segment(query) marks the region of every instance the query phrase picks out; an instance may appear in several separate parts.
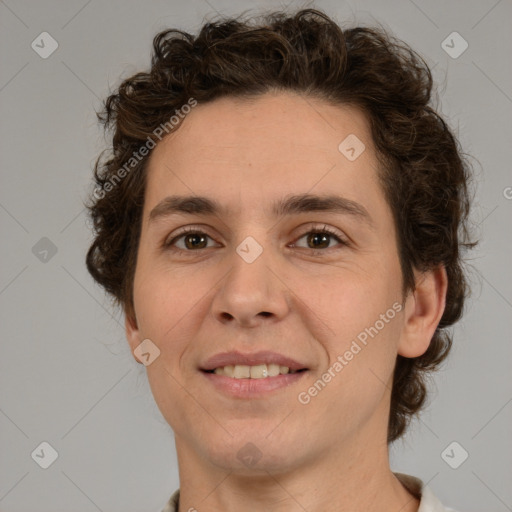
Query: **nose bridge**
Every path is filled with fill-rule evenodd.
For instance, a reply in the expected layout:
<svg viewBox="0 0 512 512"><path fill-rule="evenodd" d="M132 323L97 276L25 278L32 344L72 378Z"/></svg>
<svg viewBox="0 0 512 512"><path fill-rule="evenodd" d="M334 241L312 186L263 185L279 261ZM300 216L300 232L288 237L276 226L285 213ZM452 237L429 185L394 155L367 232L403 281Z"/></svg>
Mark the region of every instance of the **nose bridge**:
<svg viewBox="0 0 512 512"><path fill-rule="evenodd" d="M230 270L225 277L212 303L213 316L222 321L228 319L246 325L252 324L264 317L281 317L286 313L287 307L286 289L276 275L276 271L278 258L264 229L253 230L253 235L248 235L234 247L229 259Z"/></svg>

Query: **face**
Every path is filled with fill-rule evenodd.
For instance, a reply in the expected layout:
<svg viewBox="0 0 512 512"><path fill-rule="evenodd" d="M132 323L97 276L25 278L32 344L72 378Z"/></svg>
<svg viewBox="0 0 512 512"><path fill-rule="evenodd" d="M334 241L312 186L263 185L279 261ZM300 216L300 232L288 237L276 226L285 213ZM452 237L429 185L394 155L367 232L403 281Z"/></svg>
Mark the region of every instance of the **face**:
<svg viewBox="0 0 512 512"><path fill-rule="evenodd" d="M378 166L368 124L363 113L351 107L330 105L320 100L284 93L268 94L249 101L229 98L194 107L179 129L160 142L150 156L142 226L134 283L135 319L127 319L127 332L132 351L146 338L159 348L160 354L147 368L149 383L160 410L174 431L178 446L213 464L241 472L248 468L244 455L254 456L259 466L274 471L309 463L342 450L385 444L393 368L404 339L404 314L401 290L402 280L392 214L378 180ZM218 209L181 204L169 197L202 196L209 199ZM299 200L305 194L337 200L330 203ZM302 371L290 373L282 366Z"/></svg>

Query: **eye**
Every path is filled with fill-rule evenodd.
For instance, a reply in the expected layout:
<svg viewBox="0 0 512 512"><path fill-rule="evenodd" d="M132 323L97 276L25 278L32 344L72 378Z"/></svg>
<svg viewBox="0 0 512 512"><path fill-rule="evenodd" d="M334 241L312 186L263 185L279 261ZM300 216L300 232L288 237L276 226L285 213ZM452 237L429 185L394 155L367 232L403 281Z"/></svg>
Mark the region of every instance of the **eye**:
<svg viewBox="0 0 512 512"><path fill-rule="evenodd" d="M316 255L326 251L326 249L331 249L330 244L333 238L340 244L343 246L349 246L348 242L335 231L325 225L321 228L316 228L309 231L302 235L298 240L306 238L307 249L311 249L311 252ZM297 247L296 242L292 247Z"/></svg>
<svg viewBox="0 0 512 512"><path fill-rule="evenodd" d="M196 252L200 250L209 248L208 243L208 239L213 240L208 234L198 228L190 227L186 227L179 233L172 238L163 242L162 247L166 250L185 252ZM312 229L301 236L297 241L306 238L306 247L298 246L296 241L291 247L298 247L302 249L310 249L308 252L314 255L320 255L328 249L332 249L331 244L332 239L338 242L338 245L344 246L348 246L349 242L342 237L342 235L325 225L324 226Z"/></svg>
<svg viewBox="0 0 512 512"><path fill-rule="evenodd" d="M183 229L180 233L171 239L164 242L163 246L165 249L186 251L190 252L196 250L209 248L205 244L210 236L202 231L192 227L188 227ZM183 240L184 246L178 246L176 242Z"/></svg>

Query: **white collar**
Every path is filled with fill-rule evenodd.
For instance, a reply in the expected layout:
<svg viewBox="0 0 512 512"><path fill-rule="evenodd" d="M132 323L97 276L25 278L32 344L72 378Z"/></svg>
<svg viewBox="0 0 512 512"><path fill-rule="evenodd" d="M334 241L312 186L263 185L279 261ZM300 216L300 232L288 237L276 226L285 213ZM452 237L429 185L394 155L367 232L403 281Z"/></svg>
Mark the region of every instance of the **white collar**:
<svg viewBox="0 0 512 512"><path fill-rule="evenodd" d="M418 512L457 512L453 509L444 507L442 504L429 488L419 478L406 474L394 472L394 474L403 485L414 495L420 500L420 504ZM179 496L179 488L173 494L161 512L178 512Z"/></svg>

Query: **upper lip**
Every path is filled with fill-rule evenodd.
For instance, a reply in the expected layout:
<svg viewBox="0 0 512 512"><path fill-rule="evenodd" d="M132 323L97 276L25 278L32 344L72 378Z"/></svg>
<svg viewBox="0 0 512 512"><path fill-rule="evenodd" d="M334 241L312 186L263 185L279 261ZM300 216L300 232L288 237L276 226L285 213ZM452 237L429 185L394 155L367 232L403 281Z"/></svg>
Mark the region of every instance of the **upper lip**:
<svg viewBox="0 0 512 512"><path fill-rule="evenodd" d="M210 371L220 367L231 365L246 365L251 366L265 364L277 364L288 367L291 370L307 369L305 365L291 358L275 352L269 351L261 351L253 353L243 353L236 351L219 353L209 358L201 367L202 370Z"/></svg>

